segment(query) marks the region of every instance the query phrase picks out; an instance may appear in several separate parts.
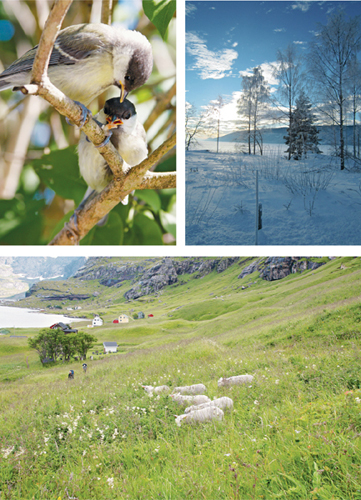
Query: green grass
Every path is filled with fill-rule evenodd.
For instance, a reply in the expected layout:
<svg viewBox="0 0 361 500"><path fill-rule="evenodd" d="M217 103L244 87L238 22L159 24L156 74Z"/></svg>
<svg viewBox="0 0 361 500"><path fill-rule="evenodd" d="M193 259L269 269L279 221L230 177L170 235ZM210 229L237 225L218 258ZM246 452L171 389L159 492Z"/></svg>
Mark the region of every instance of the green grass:
<svg viewBox="0 0 361 500"><path fill-rule="evenodd" d="M155 320L134 321L120 327L109 323L115 312L109 311L104 327L92 330L101 345L102 340L117 340L124 352L88 362L88 372L83 374L80 362L41 367L35 354L26 348L26 339L0 338L0 463L0 499L68 500L69 496L81 499L179 500L188 499L236 500L261 499L338 500L361 499L361 349L360 259L347 258L331 262L314 272L294 275L278 282L259 282L243 292L238 286L250 279L238 280L235 271L199 279L163 293L160 302L150 304L157 313ZM224 421L177 427L173 416L183 411L167 396L149 398L141 388L141 384L178 386L199 382L205 383L210 398L226 395L234 400L234 409L225 413ZM251 372L255 378L250 386L217 388L219 377ZM67 380L69 368L75 369L75 380ZM220 296L223 289L223 300L210 298L209 293ZM338 270L343 261L347 270Z"/></svg>

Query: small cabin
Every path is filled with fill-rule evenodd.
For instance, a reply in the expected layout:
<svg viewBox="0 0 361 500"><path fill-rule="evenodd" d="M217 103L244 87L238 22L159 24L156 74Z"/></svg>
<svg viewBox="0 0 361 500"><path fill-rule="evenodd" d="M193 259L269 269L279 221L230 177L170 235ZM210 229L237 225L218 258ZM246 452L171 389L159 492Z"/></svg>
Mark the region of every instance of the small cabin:
<svg viewBox="0 0 361 500"><path fill-rule="evenodd" d="M104 352L105 353L112 353L110 352L116 353L117 351L117 342L116 342L106 341L108 342L103 342Z"/></svg>
<svg viewBox="0 0 361 500"><path fill-rule="evenodd" d="M138 315L138 319L144 319L145 317L144 313L143 312L139 312Z"/></svg>
<svg viewBox="0 0 361 500"><path fill-rule="evenodd" d="M102 318L101 318L97 315L93 318L92 323L92 325L93 327L97 326L101 326L103 325L103 321Z"/></svg>
<svg viewBox="0 0 361 500"><path fill-rule="evenodd" d="M120 314L118 319L118 323L129 323L129 318L128 316L124 314Z"/></svg>

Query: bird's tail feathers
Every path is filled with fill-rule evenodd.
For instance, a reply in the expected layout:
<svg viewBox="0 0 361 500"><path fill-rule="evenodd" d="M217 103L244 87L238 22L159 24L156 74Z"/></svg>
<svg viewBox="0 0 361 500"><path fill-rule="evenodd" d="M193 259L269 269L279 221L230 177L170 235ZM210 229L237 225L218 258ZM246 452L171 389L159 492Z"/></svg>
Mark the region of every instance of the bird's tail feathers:
<svg viewBox="0 0 361 500"><path fill-rule="evenodd" d="M8 89L13 87L13 83L5 79L7 78L1 78L1 75L0 78L0 91Z"/></svg>

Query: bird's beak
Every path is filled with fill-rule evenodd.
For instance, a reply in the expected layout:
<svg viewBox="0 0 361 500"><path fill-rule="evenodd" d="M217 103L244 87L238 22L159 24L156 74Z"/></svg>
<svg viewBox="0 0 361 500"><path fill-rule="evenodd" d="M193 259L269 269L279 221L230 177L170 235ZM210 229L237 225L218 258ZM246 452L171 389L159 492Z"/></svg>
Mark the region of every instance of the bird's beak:
<svg viewBox="0 0 361 500"><path fill-rule="evenodd" d="M119 82L119 86L121 91L120 96L120 102L122 103L126 97L128 93L125 88L124 84L120 81Z"/></svg>
<svg viewBox="0 0 361 500"><path fill-rule="evenodd" d="M118 127L118 126L123 124L123 121L120 119L115 115L110 119L110 116L107 120L108 122L104 127L105 129L110 130Z"/></svg>

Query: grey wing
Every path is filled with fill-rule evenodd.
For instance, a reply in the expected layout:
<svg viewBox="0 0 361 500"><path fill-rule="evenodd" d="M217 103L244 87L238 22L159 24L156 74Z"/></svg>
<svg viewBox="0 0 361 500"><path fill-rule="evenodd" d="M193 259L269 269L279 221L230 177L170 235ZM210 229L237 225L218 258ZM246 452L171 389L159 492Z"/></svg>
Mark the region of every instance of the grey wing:
<svg viewBox="0 0 361 500"><path fill-rule="evenodd" d="M66 28L60 32L55 42L53 50L50 59L49 66L65 64L68 65L74 64L90 55L93 51L105 50L104 43L101 37L92 30L87 29L89 25L77 25ZM38 46L36 45L8 67L5 71L1 73L0 78L26 72L31 71Z"/></svg>

